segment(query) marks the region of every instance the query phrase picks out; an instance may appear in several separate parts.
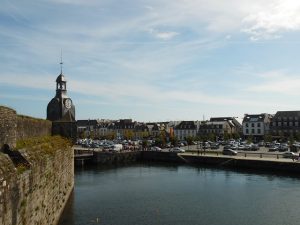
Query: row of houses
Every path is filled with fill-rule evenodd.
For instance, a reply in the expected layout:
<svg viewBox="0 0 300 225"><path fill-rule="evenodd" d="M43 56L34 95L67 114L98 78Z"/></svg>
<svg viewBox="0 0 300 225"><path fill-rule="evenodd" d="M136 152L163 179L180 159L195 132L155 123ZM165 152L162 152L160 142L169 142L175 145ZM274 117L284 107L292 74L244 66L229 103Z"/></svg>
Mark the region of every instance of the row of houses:
<svg viewBox="0 0 300 225"><path fill-rule="evenodd" d="M243 136L252 136L260 140L264 135L269 135L276 139L284 137L292 137L290 136L296 137L300 136L300 111L279 111L274 115L265 113L252 115L245 114L242 125L243 127Z"/></svg>
<svg viewBox="0 0 300 225"><path fill-rule="evenodd" d="M170 133L169 122L155 123L145 123L133 121L132 119L122 119L118 120L77 120L77 129L79 136L84 137L112 138L123 139L142 139L148 137L156 137L160 135L165 132Z"/></svg>
<svg viewBox="0 0 300 225"><path fill-rule="evenodd" d="M106 137L124 139L141 139L150 137L154 138L164 134L167 137L175 137L181 140L183 140L189 137L212 137L222 139L226 136L231 137L252 137L257 140L261 140L267 135L277 138L287 137L300 135L300 111L278 111L275 115L265 113L257 114L245 114L243 119L239 121L237 117L214 117L206 121L174 121L168 122L146 123L133 121L132 119L108 120L78 120L77 122L78 134L87 137L92 136L101 138L102 137Z"/></svg>

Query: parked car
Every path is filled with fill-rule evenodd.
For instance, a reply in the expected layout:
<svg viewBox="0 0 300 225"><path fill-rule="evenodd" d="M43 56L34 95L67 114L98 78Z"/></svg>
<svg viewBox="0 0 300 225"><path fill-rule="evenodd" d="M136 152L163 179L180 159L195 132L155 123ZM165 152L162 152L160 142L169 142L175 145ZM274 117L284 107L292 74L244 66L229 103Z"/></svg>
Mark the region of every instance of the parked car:
<svg viewBox="0 0 300 225"><path fill-rule="evenodd" d="M273 152L278 150L278 147L274 145L269 147L269 152Z"/></svg>
<svg viewBox="0 0 300 225"><path fill-rule="evenodd" d="M298 158L298 155L296 153L287 151L288 152L285 152L282 154L283 158L289 158L294 159Z"/></svg>
<svg viewBox="0 0 300 225"><path fill-rule="evenodd" d="M186 151L184 149L177 147L174 148L170 149L170 153L171 152L184 153Z"/></svg>
<svg viewBox="0 0 300 225"><path fill-rule="evenodd" d="M211 144L210 148L213 149L219 149L219 145L214 143L215 144Z"/></svg>
<svg viewBox="0 0 300 225"><path fill-rule="evenodd" d="M259 150L259 145L257 144L252 144L250 147L251 152L252 151L256 151Z"/></svg>
<svg viewBox="0 0 300 225"><path fill-rule="evenodd" d="M231 146L232 147L231 145L225 145L223 148L223 150L231 149L232 150Z"/></svg>
<svg viewBox="0 0 300 225"><path fill-rule="evenodd" d="M163 150L159 147L155 146L150 149L153 151L161 151Z"/></svg>
<svg viewBox="0 0 300 225"><path fill-rule="evenodd" d="M239 145L238 148L238 150L246 150L248 149L244 146L246 145Z"/></svg>
<svg viewBox="0 0 300 225"><path fill-rule="evenodd" d="M289 150L289 148L287 144L280 144L279 148L277 149L281 152L285 152Z"/></svg>
<svg viewBox="0 0 300 225"><path fill-rule="evenodd" d="M237 155L237 151L235 151L231 149L224 149L222 152L223 155Z"/></svg>

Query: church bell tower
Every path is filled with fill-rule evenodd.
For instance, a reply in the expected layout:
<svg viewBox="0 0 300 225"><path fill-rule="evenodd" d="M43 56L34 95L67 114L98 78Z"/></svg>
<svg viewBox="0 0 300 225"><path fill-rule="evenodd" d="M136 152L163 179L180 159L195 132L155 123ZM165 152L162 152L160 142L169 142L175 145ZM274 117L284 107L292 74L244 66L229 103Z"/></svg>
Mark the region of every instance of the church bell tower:
<svg viewBox="0 0 300 225"><path fill-rule="evenodd" d="M61 64L61 72L56 80L56 94L54 98L50 101L47 107L47 120L52 121L52 135L60 135L69 138L76 139L77 129L76 125L75 112L75 107L71 99L67 94L67 81L65 77L62 72L62 61Z"/></svg>
<svg viewBox="0 0 300 225"><path fill-rule="evenodd" d="M64 75L62 73L57 77L56 82L56 94L54 98L49 102L47 109L47 119L51 121L56 121L60 120L69 121L75 121L75 107L71 99L67 95L67 90L66 88L67 82Z"/></svg>

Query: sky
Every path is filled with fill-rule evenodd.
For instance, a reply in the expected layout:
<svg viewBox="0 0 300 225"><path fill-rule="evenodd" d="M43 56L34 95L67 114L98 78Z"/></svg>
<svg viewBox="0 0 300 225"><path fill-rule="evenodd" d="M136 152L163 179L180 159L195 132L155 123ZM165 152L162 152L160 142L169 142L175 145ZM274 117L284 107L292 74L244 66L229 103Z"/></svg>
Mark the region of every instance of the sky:
<svg viewBox="0 0 300 225"><path fill-rule="evenodd" d="M274 114L280 110L300 110L300 56L300 1L293 0L131 0L0 0L0 104L14 108L18 113L46 119L46 110L48 102L55 96L55 81L60 72L61 50L63 57L63 72L67 80L68 95L76 106L76 119L91 119L98 118L113 119L130 118L139 121L201 120L217 116L232 116L241 118L244 114L269 113Z"/></svg>

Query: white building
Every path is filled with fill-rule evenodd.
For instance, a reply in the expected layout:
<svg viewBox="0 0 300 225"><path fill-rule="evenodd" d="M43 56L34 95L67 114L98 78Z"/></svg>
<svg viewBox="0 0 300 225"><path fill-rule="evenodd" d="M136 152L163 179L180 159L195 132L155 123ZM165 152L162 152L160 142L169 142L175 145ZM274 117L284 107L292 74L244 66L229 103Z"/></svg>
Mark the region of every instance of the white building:
<svg viewBox="0 0 300 225"><path fill-rule="evenodd" d="M242 124L243 130L243 135L247 138L248 136L252 136L255 138L263 139L262 138L263 136L269 132L270 122L272 116L269 114L263 113L261 114L256 114L248 115L250 114L245 114Z"/></svg>
<svg viewBox="0 0 300 225"><path fill-rule="evenodd" d="M174 127L174 136L178 138L179 140L183 140L188 137L196 137L198 132L199 123L198 122L190 121L182 121L182 122L178 124L178 125Z"/></svg>

